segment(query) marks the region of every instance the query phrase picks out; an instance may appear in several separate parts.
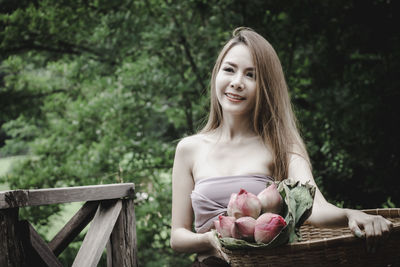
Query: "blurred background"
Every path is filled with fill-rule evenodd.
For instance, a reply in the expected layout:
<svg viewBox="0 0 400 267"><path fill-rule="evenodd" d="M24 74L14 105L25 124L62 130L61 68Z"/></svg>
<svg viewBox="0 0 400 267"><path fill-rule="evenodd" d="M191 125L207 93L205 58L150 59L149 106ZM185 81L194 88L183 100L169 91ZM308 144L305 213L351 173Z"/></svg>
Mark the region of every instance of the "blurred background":
<svg viewBox="0 0 400 267"><path fill-rule="evenodd" d="M210 74L219 51L236 26L248 26L262 34L275 48L281 60L300 127L312 161L314 177L328 200L341 207L364 208L399 207L400 126L400 62L399 1L383 0L292 1L272 0L236 1L232 0L220 1L190 0L186 1L156 0L71 1L67 0L8 1L0 0L0 190L38 188L132 182L136 184L136 210L139 260L140 266L186 266L195 256L175 253L169 247L171 195L171 171L175 147L179 139L200 129L207 117ZM30 219L43 237L50 240L79 207L79 204L23 209L21 216ZM66 267L71 264L82 239L82 234L60 257Z"/></svg>

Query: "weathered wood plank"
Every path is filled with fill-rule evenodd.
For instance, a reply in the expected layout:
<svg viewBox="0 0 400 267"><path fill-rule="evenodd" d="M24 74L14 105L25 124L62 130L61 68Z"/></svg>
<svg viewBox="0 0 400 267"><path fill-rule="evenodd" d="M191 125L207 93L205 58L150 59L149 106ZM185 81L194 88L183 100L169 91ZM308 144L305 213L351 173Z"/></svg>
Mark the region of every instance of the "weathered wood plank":
<svg viewBox="0 0 400 267"><path fill-rule="evenodd" d="M75 202L92 201L110 199L114 199L126 197L133 198L134 196L134 183L122 183L120 184L98 185L90 186L68 187L44 189L20 190L4 191L0 193L0 209L3 209L17 207L31 206L55 204Z"/></svg>
<svg viewBox="0 0 400 267"><path fill-rule="evenodd" d="M90 222L93 218L96 212L99 202L97 201L91 201L85 203L79 210L65 225L54 237L49 243L49 247L54 253L57 256L63 252L63 251L73 240Z"/></svg>
<svg viewBox="0 0 400 267"><path fill-rule="evenodd" d="M18 267L22 266L26 266L26 256L20 236L17 231L18 221L18 208L14 208L12 209L0 210L0 266Z"/></svg>
<svg viewBox="0 0 400 267"><path fill-rule="evenodd" d="M53 253L47 244L36 231L32 225L27 221L21 221L19 227L24 228L23 232L27 233L28 237L26 241L28 242L26 249L31 250L30 252L31 256L34 252L39 256L41 261L37 262L34 258L29 259L30 261L30 266L42 266L41 262L43 262L45 265L53 267L54 266L62 267L63 265L61 263Z"/></svg>
<svg viewBox="0 0 400 267"><path fill-rule="evenodd" d="M109 242L107 245L107 267L117 267L121 266L128 267L138 267L137 256L136 222L135 217L134 207L134 203L133 199L122 200L122 209L110 237Z"/></svg>
<svg viewBox="0 0 400 267"><path fill-rule="evenodd" d="M97 266L103 251L110 236L116 221L118 217L121 210L122 204L122 200L116 201L102 201L98 208L98 209L88 231L80 248L72 266L75 267L82 267Z"/></svg>

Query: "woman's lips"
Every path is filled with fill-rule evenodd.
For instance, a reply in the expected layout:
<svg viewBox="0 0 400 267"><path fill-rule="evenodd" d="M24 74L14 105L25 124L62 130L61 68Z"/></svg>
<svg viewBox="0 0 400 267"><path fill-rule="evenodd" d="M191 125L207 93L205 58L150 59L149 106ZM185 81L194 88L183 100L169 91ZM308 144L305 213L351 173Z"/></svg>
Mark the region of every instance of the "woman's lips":
<svg viewBox="0 0 400 267"><path fill-rule="evenodd" d="M225 93L225 94L230 101L235 102L240 102L246 99L246 98L243 97L239 95L230 93Z"/></svg>

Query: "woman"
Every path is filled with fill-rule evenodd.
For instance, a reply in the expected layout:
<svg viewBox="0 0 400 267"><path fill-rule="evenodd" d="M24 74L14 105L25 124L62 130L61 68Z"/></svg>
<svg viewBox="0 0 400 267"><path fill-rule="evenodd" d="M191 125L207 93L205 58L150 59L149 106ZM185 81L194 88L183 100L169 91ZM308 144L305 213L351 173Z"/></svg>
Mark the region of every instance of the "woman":
<svg viewBox="0 0 400 267"><path fill-rule="evenodd" d="M248 28L239 28L234 31L233 37L223 48L218 57L212 73L211 86L211 108L207 124L198 134L182 139L177 146L173 170L173 188L171 246L175 251L198 254L196 266L228 265L222 260L225 256L221 251L211 230L218 215L224 214L231 194L243 188L255 194L264 190L267 180L280 180L291 178L304 182L309 181L316 186L311 170L310 161L305 147L296 125L296 121L291 105L287 87L280 62L272 46L260 35ZM307 222L320 227L348 226L358 238L365 234L368 248L373 252L382 238L387 236L392 226L391 222L380 216L368 215L358 210L342 209L327 202L317 187L312 213ZM192 231L193 220L195 224L195 232Z"/></svg>

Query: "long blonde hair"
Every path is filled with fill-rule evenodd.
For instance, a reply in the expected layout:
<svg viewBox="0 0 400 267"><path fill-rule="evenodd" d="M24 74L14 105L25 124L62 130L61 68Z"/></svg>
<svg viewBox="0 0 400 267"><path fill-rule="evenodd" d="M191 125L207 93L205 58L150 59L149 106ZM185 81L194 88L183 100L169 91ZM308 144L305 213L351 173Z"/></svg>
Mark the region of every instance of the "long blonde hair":
<svg viewBox="0 0 400 267"><path fill-rule="evenodd" d="M205 126L200 132L208 132L218 128L223 120L222 110L217 98L215 84L217 74L221 66L223 60L229 50L236 45L243 44L247 46L251 52L255 66L256 87L257 89L256 102L253 112L252 119L253 129L262 139L264 143L272 150L273 158L272 176L279 181L288 178L289 160L289 154L294 153L299 155L306 159L311 166L309 158L303 141L300 135L290 99L286 82L280 61L275 51L269 42L257 33L250 29L241 27L234 30L232 38L225 44L218 57L214 66L211 79L211 101L209 117Z"/></svg>

